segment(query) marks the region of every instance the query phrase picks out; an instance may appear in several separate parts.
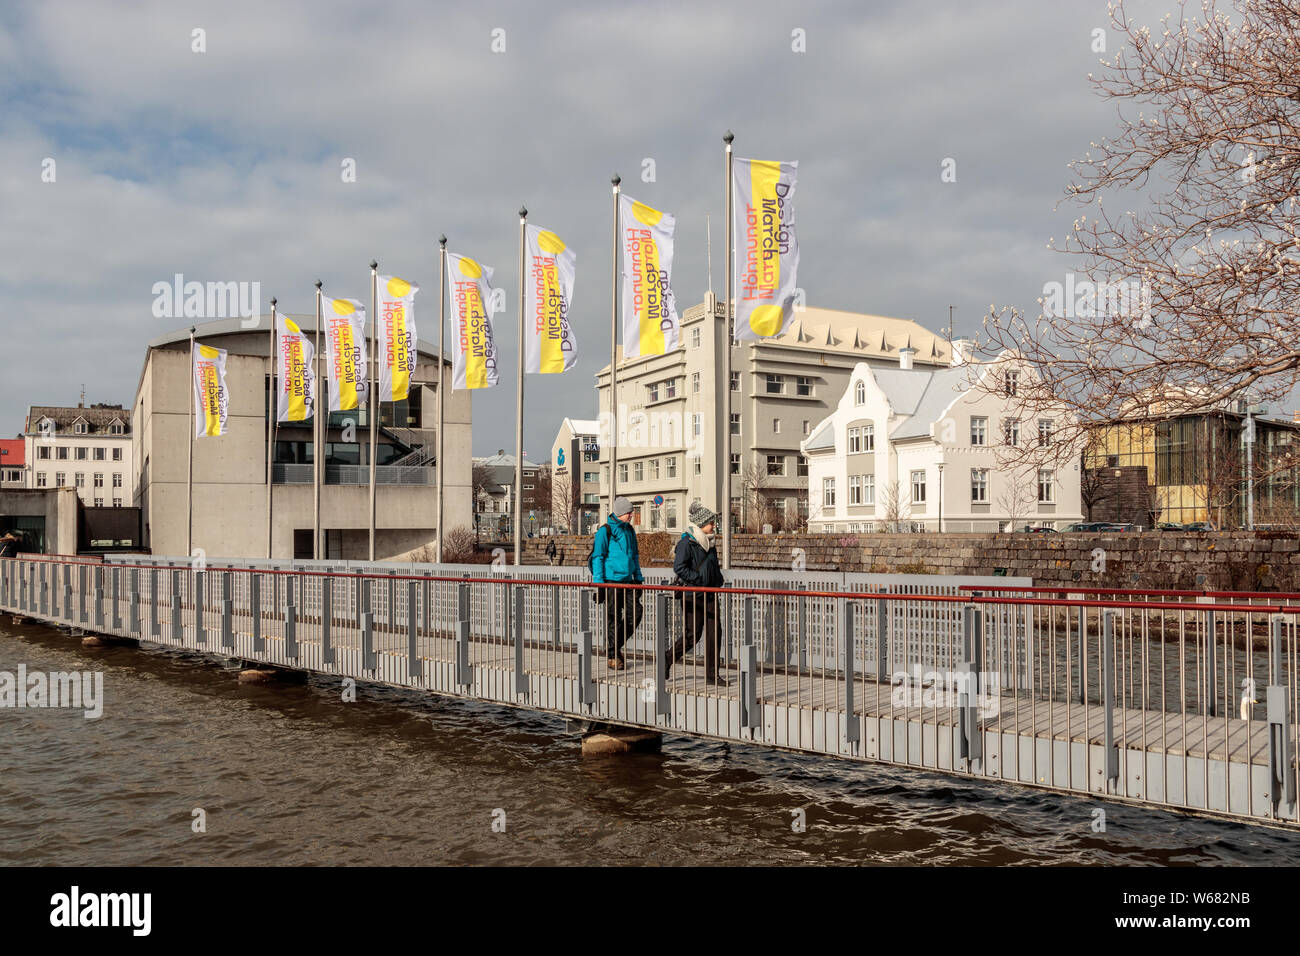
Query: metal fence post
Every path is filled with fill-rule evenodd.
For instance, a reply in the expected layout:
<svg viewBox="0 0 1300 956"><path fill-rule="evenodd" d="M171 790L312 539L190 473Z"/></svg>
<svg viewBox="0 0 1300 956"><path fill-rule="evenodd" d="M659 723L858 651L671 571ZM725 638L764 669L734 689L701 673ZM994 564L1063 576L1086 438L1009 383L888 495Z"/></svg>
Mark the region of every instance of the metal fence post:
<svg viewBox="0 0 1300 956"><path fill-rule="evenodd" d="M117 566L112 566L110 570L112 587L111 588L112 613L111 618L113 630L121 632L122 626L120 607L120 577L123 570Z"/></svg>
<svg viewBox="0 0 1300 956"><path fill-rule="evenodd" d="M1271 806L1274 818L1278 818L1280 805L1284 803L1289 807L1285 815L1289 818L1294 816L1294 806L1296 802L1296 776L1292 766L1293 748L1287 686L1283 680L1284 640L1285 614L1270 615L1270 683L1266 689L1269 753Z"/></svg>
<svg viewBox="0 0 1300 956"><path fill-rule="evenodd" d="M561 620L562 603L561 605L562 592L559 587L550 587L551 595L552 624L551 635L552 639L551 646L558 649L562 643Z"/></svg>
<svg viewBox="0 0 1300 956"><path fill-rule="evenodd" d="M1212 609L1206 612L1206 636L1207 652L1206 656L1207 674L1207 714L1212 717L1217 716L1217 625L1216 614ZM1211 598L1204 598L1200 600L1214 600Z"/></svg>
<svg viewBox="0 0 1300 956"><path fill-rule="evenodd" d="M974 771L976 762L982 762L982 735L977 708L982 665L983 621L980 607L972 603L964 606L962 622L963 638L963 658L958 667L958 703L959 757L966 759L970 764L967 769Z"/></svg>
<svg viewBox="0 0 1300 956"><path fill-rule="evenodd" d="M41 562L40 567L40 613L44 616L48 615L49 605L49 598L47 577L48 575L48 562Z"/></svg>
<svg viewBox="0 0 1300 956"><path fill-rule="evenodd" d="M224 648L233 648L234 644L233 633L233 583L232 572L226 570L222 575L222 587L223 591L221 625L221 643Z"/></svg>
<svg viewBox="0 0 1300 956"><path fill-rule="evenodd" d="M858 743L861 738L861 727L856 711L856 603L852 601L844 601L845 685L845 709L844 738L846 743Z"/></svg>
<svg viewBox="0 0 1300 956"><path fill-rule="evenodd" d="M668 623L669 597L666 592L655 592L655 613L656 617L655 628L655 716L662 716L670 713L670 702L668 694L666 673L671 652Z"/></svg>
<svg viewBox="0 0 1300 956"><path fill-rule="evenodd" d="M140 602L138 569L132 568L127 570L128 594L128 618L130 634L137 637L141 636Z"/></svg>
<svg viewBox="0 0 1300 956"><path fill-rule="evenodd" d="M362 610L360 615L362 666L364 670L374 670L376 666L373 629L374 625L374 616L372 600L372 580L368 577L362 577L361 582Z"/></svg>
<svg viewBox="0 0 1300 956"><path fill-rule="evenodd" d="M808 614L807 597L802 595L797 598L797 621L798 625L797 648L797 654L798 668L801 673L808 669ZM806 585L800 585L799 590L807 590Z"/></svg>
<svg viewBox="0 0 1300 956"><path fill-rule="evenodd" d="M757 696L758 662L757 649L753 641L753 617L754 597L746 596L743 603L744 613L743 637L739 655L740 675L740 692L739 696L741 725L751 729L759 725L760 717Z"/></svg>
<svg viewBox="0 0 1300 956"><path fill-rule="evenodd" d="M408 641L408 677L417 678L422 676L422 661L419 655L418 645L417 612L417 582L413 580L407 580L407 619Z"/></svg>
<svg viewBox="0 0 1300 956"><path fill-rule="evenodd" d="M193 583L195 632L197 645L205 645L207 641L204 617L205 599L205 585L206 573L201 567L191 570L191 575Z"/></svg>
<svg viewBox="0 0 1300 956"><path fill-rule="evenodd" d="M150 635L156 637L161 635L161 628L159 618L159 591L158 572L157 568L151 568L149 572L150 590L150 605L149 609L150 627Z"/></svg>
<svg viewBox="0 0 1300 956"><path fill-rule="evenodd" d="M455 672L457 685L468 687L473 685L473 675L470 663L470 627L471 597L469 583L462 583L457 585L456 663Z"/></svg>
<svg viewBox="0 0 1300 956"><path fill-rule="evenodd" d="M285 579L285 603L284 608L285 632L285 655L288 659L296 660L298 656L298 646L296 634L295 576L291 575Z"/></svg>
<svg viewBox="0 0 1300 956"><path fill-rule="evenodd" d="M1106 761L1106 776L1108 781L1118 781L1119 773L1119 761L1114 729L1114 714L1115 618L1117 613L1113 608L1103 611L1102 644L1102 673L1104 717L1104 742Z"/></svg>
<svg viewBox="0 0 1300 956"><path fill-rule="evenodd" d="M262 631L261 573L255 571L250 574L249 589L249 605L251 620L253 652L258 653L265 651L265 643Z"/></svg>
<svg viewBox="0 0 1300 956"><path fill-rule="evenodd" d="M327 574L321 580L321 639L322 661L325 665L335 663L335 651L332 644L333 596L333 577Z"/></svg>
<svg viewBox="0 0 1300 956"><path fill-rule="evenodd" d="M594 648L590 617L590 606L589 593L585 587L577 590L579 606L579 631L578 635L579 669L578 694L580 703L589 706L595 703L596 696L593 669Z"/></svg>
<svg viewBox="0 0 1300 956"><path fill-rule="evenodd" d="M1079 683L1078 700L1081 705L1087 705L1087 678L1086 655L1086 608L1080 606L1077 610L1077 647Z"/></svg>
<svg viewBox="0 0 1300 956"><path fill-rule="evenodd" d="M876 682L882 686L890 682L889 602L882 598L876 598L876 622L877 644Z"/></svg>
<svg viewBox="0 0 1300 956"><path fill-rule="evenodd" d="M171 583L171 638L178 643L184 644L184 638L182 622L181 599L181 589L179 573L176 569L168 569Z"/></svg>
<svg viewBox="0 0 1300 956"><path fill-rule="evenodd" d="M87 588L88 571L87 566L83 564L78 566L78 599L79 621L80 625L84 626L88 624L87 599L88 586Z"/></svg>
<svg viewBox="0 0 1300 956"><path fill-rule="evenodd" d="M104 615L103 600L104 596L102 566L97 566L93 570L95 584L93 598L94 604L94 625L97 630L102 630L104 626Z"/></svg>
<svg viewBox="0 0 1300 956"><path fill-rule="evenodd" d="M514 648L514 693L527 695L529 690L528 678L524 662L524 625L526 590L523 585L516 582L509 586L513 589L513 601L509 602L510 610L510 625Z"/></svg>

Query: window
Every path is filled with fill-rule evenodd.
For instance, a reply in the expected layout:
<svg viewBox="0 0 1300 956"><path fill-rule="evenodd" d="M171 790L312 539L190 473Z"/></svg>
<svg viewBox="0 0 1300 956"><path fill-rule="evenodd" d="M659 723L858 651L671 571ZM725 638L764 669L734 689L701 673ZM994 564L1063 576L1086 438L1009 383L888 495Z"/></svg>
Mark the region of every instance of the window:
<svg viewBox="0 0 1300 956"><path fill-rule="evenodd" d="M970 442L972 446L983 446L987 444L987 433L988 421L987 417L972 417L970 420Z"/></svg>
<svg viewBox="0 0 1300 956"><path fill-rule="evenodd" d="M119 497L115 497L113 500L113 507L118 508L122 508L122 499Z"/></svg>
<svg viewBox="0 0 1300 956"><path fill-rule="evenodd" d="M633 468L633 480L636 482L642 482L644 479L644 463L640 461L634 463Z"/></svg>
<svg viewBox="0 0 1300 956"><path fill-rule="evenodd" d="M103 446L93 448L93 460L100 461L104 461L106 458L106 450Z"/></svg>
<svg viewBox="0 0 1300 956"><path fill-rule="evenodd" d="M94 500L94 507L104 507L104 498L100 497L96 497Z"/></svg>
<svg viewBox="0 0 1300 956"><path fill-rule="evenodd" d="M971 503L988 503L988 469L971 469Z"/></svg>
<svg viewBox="0 0 1300 956"><path fill-rule="evenodd" d="M924 470L915 470L910 472L911 492L911 499L913 504L924 504L926 500L926 474Z"/></svg>
<svg viewBox="0 0 1300 956"><path fill-rule="evenodd" d="M670 500L665 502L664 508L665 518L665 524L668 529L675 529L677 526L677 506L675 500Z"/></svg>
<svg viewBox="0 0 1300 956"><path fill-rule="evenodd" d="M732 453L730 456L730 474L739 474L740 470L740 455L736 453Z"/></svg>
<svg viewBox="0 0 1300 956"><path fill-rule="evenodd" d="M698 456L693 459L693 474L697 476L702 474L702 460Z"/></svg>
<svg viewBox="0 0 1300 956"><path fill-rule="evenodd" d="M732 413L730 417L730 434L734 436L739 436L741 433L741 418L739 413Z"/></svg>
<svg viewBox="0 0 1300 956"><path fill-rule="evenodd" d="M117 488L123 488L122 473L114 473L112 480L112 487ZM524 487L530 487L529 485Z"/></svg>
<svg viewBox="0 0 1300 956"><path fill-rule="evenodd" d="M95 473L93 477L93 484L95 488L100 488L104 487L104 477L103 473Z"/></svg>
<svg viewBox="0 0 1300 956"><path fill-rule="evenodd" d="M823 478L823 506L827 508L833 508L835 504L835 478Z"/></svg>
<svg viewBox="0 0 1300 956"><path fill-rule="evenodd" d="M1004 383L1005 389L1005 395L1008 397L1014 397L1017 393L1019 374L1019 370L1008 370L1005 375Z"/></svg>
<svg viewBox="0 0 1300 956"><path fill-rule="evenodd" d="M670 399L676 397L677 392L676 379L670 379L664 383L664 390L665 398Z"/></svg>
<svg viewBox="0 0 1300 956"><path fill-rule="evenodd" d="M701 345L701 329L697 327L692 329L691 334L691 348L699 348Z"/></svg>
<svg viewBox="0 0 1300 956"><path fill-rule="evenodd" d="M47 472L39 472L36 477L36 487L43 488L47 486Z"/></svg>
<svg viewBox="0 0 1300 956"><path fill-rule="evenodd" d="M583 453L583 462L594 463L599 461L599 451L594 449L586 449Z"/></svg>
<svg viewBox="0 0 1300 956"><path fill-rule="evenodd" d="M122 461L122 450L119 446L112 449L112 460L118 462Z"/></svg>
<svg viewBox="0 0 1300 956"><path fill-rule="evenodd" d="M660 526L661 515L659 507L651 507L650 514L650 526L651 530L658 530Z"/></svg>
<svg viewBox="0 0 1300 956"><path fill-rule="evenodd" d="M808 477L808 461L806 457L800 454L797 458L797 468L796 477Z"/></svg>
<svg viewBox="0 0 1300 956"><path fill-rule="evenodd" d="M68 449L65 445L56 449L56 459L61 460L68 460ZM79 460L85 460L87 456L85 447L78 447L76 450L75 458Z"/></svg>
<svg viewBox="0 0 1300 956"><path fill-rule="evenodd" d="M863 476L862 480L863 484L863 504L868 505L875 505L875 476L872 474Z"/></svg>
<svg viewBox="0 0 1300 956"><path fill-rule="evenodd" d="M812 383L809 377L799 376L796 381L796 394L800 396L812 396Z"/></svg>
<svg viewBox="0 0 1300 956"><path fill-rule="evenodd" d="M123 424L119 422L115 422L109 427L110 434L117 435L121 435L125 433L125 428Z"/></svg>
<svg viewBox="0 0 1300 956"><path fill-rule="evenodd" d="M648 402L656 402L659 398L659 383L654 383L646 386Z"/></svg>
<svg viewBox="0 0 1300 956"><path fill-rule="evenodd" d="M56 472L55 477L55 487L63 487L66 482L66 474L63 472Z"/></svg>
<svg viewBox="0 0 1300 956"><path fill-rule="evenodd" d="M853 505L859 505L862 503L861 484L861 479L858 475L853 475L848 478L849 483L848 488L849 493L848 504Z"/></svg>
<svg viewBox="0 0 1300 956"><path fill-rule="evenodd" d="M700 372L693 372L691 377L692 391L694 393L700 393Z"/></svg>
<svg viewBox="0 0 1300 956"><path fill-rule="evenodd" d="M77 434L84 434L88 433L88 425L83 421L79 421L74 424L74 432Z"/></svg>
<svg viewBox="0 0 1300 956"><path fill-rule="evenodd" d="M653 480L658 480L660 476L660 463L658 458L650 460L649 467L650 478Z"/></svg>
<svg viewBox="0 0 1300 956"><path fill-rule="evenodd" d="M1040 469L1038 473L1038 502L1041 504L1049 504L1054 502L1054 469Z"/></svg>
<svg viewBox="0 0 1300 956"><path fill-rule="evenodd" d="M665 470L667 478L677 478L677 472L676 457L667 457L665 460Z"/></svg>
<svg viewBox="0 0 1300 956"><path fill-rule="evenodd" d="M861 445L860 428L856 426L848 428L847 434L848 453L857 453L861 451Z"/></svg>
<svg viewBox="0 0 1300 956"><path fill-rule="evenodd" d="M81 489L85 487L85 477L84 473L77 472L74 477L75 486L77 489Z"/></svg>
<svg viewBox="0 0 1300 956"><path fill-rule="evenodd" d="M770 476L784 476L786 468L784 455L767 455L767 474Z"/></svg>
<svg viewBox="0 0 1300 956"><path fill-rule="evenodd" d="M781 419L777 418L773 418L773 434L780 434L781 428Z"/></svg>
<svg viewBox="0 0 1300 956"><path fill-rule="evenodd" d="M51 458L51 450L49 446L39 446L37 450L37 458L43 460L47 460Z"/></svg>
<svg viewBox="0 0 1300 956"><path fill-rule="evenodd" d="M597 472L583 472L583 479L584 483L599 483L599 477Z"/></svg>
<svg viewBox="0 0 1300 956"><path fill-rule="evenodd" d="M867 452L874 451L874 424L867 424L862 427L862 451Z"/></svg>
<svg viewBox="0 0 1300 956"><path fill-rule="evenodd" d="M1020 434L1019 419L1007 419L1003 421L1004 439L1005 444L1009 446L1018 446Z"/></svg>
<svg viewBox="0 0 1300 956"><path fill-rule="evenodd" d="M621 484L625 484L628 482L629 474L629 466L625 463L620 463L618 467L619 468L618 479Z"/></svg>
<svg viewBox="0 0 1300 956"><path fill-rule="evenodd" d="M701 435L701 415L695 412L692 416L692 428L693 436L698 437Z"/></svg>
<svg viewBox="0 0 1300 956"><path fill-rule="evenodd" d="M734 392L740 392L740 372L732 370L730 378L730 390Z"/></svg>
<svg viewBox="0 0 1300 956"><path fill-rule="evenodd" d="M1053 421L1049 419L1038 420L1039 446L1048 446L1052 444L1053 429L1054 425Z"/></svg>
<svg viewBox="0 0 1300 956"><path fill-rule="evenodd" d="M765 376L766 382L766 392L769 394L783 394L784 390L784 376L776 374L768 374Z"/></svg>
<svg viewBox="0 0 1300 956"><path fill-rule="evenodd" d="M802 435L806 437L810 432L810 420L802 420Z"/></svg>
<svg viewBox="0 0 1300 956"><path fill-rule="evenodd" d="M865 382L859 380L855 385L855 405L861 406L865 404L866 400L866 391Z"/></svg>

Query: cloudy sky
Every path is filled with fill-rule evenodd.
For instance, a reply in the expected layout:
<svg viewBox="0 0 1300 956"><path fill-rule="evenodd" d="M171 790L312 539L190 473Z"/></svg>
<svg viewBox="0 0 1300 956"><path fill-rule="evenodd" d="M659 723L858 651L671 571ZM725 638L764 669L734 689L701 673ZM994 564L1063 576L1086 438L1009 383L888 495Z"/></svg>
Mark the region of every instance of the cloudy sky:
<svg viewBox="0 0 1300 956"><path fill-rule="evenodd" d="M492 265L512 307L497 323L505 369L514 369L518 208L563 237L578 254L574 320L582 351L578 366L563 376L529 376L525 445L530 455L544 454L563 416L595 417L594 372L608 360L610 175L618 171L628 194L678 216L674 292L681 307L700 301L707 286L705 216L712 216L714 285L722 288L723 131L733 129L739 156L800 161L797 218L802 250L799 281L810 305L906 317L942 330L954 305L956 333L975 330L990 302L1032 308L1046 281L1063 281L1070 260L1045 248L1073 220L1073 206L1060 206L1069 162L1117 126L1114 107L1096 96L1086 78L1097 64L1092 30L1107 26L1105 0L895 3L435 3L85 3L50 0L0 8L0 288L5 342L0 354L0 435L17 434L31 404L75 404L84 382L88 401L132 402L147 340L184 322L153 317L151 286L180 272L187 280L260 282L264 309L273 294L289 312L310 312L317 277L329 294L368 300L369 260L425 288L422 337L436 341L437 235L446 232L452 249ZM513 447L514 378L504 374L501 386L474 396L474 453ZM1152 24L1171 4L1156 0L1130 8ZM956 183L940 180L946 158L956 162ZM342 181L346 159L355 160L356 182ZM46 159L54 159L55 182L41 181ZM204 31L205 52L193 52L195 29Z"/></svg>

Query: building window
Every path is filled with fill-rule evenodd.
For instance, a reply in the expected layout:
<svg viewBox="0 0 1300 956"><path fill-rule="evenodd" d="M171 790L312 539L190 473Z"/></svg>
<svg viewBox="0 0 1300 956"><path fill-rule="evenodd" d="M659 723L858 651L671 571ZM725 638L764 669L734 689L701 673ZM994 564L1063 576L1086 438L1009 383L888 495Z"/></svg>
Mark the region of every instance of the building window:
<svg viewBox="0 0 1300 956"><path fill-rule="evenodd" d="M102 461L106 460L106 450L103 446L93 448L93 460L98 461Z"/></svg>
<svg viewBox="0 0 1300 956"><path fill-rule="evenodd" d="M93 477L93 486L96 488L102 488L104 485L104 477L103 473L95 473Z"/></svg>
<svg viewBox="0 0 1300 956"><path fill-rule="evenodd" d="M646 386L648 402L656 402L659 398L659 383L654 383Z"/></svg>
<svg viewBox="0 0 1300 956"><path fill-rule="evenodd" d="M700 372L693 372L691 377L692 389L692 393L700 393Z"/></svg>
<svg viewBox="0 0 1300 956"><path fill-rule="evenodd" d="M37 449L37 458L43 460L47 460L51 458L51 450L49 446L39 446Z"/></svg>
<svg viewBox="0 0 1300 956"><path fill-rule="evenodd" d="M874 451L874 424L867 424L862 427L862 449L865 453Z"/></svg>
<svg viewBox="0 0 1300 956"><path fill-rule="evenodd" d="M665 459L666 478L677 478L677 471L676 458L671 456Z"/></svg>
<svg viewBox="0 0 1300 956"><path fill-rule="evenodd" d="M847 432L848 450L849 453L857 453L861 452L861 441L860 428L856 426L848 428Z"/></svg>
<svg viewBox="0 0 1300 956"><path fill-rule="evenodd" d="M911 499L913 504L924 504L926 500L926 474L924 470L915 470L910 472L911 492Z"/></svg>
<svg viewBox="0 0 1300 956"><path fill-rule="evenodd" d="M693 461L693 474L697 476L702 475L702 459L697 456Z"/></svg>
<svg viewBox="0 0 1300 956"><path fill-rule="evenodd" d="M61 446L56 449L56 459L61 460L67 460L69 456L67 446ZM86 460L87 456L87 449L83 447L77 447L75 458L78 460Z"/></svg>
<svg viewBox="0 0 1300 956"><path fill-rule="evenodd" d="M121 423L115 422L110 427L110 434L117 435L121 435L125 433L125 428Z"/></svg>
<svg viewBox="0 0 1300 956"><path fill-rule="evenodd" d="M1054 469L1040 469L1038 473L1038 502L1041 504L1049 504L1054 502Z"/></svg>
<svg viewBox="0 0 1300 956"><path fill-rule="evenodd" d="M733 392L740 392L740 372L736 371L732 371L730 377L730 390Z"/></svg>
<svg viewBox="0 0 1300 956"><path fill-rule="evenodd" d="M664 383L665 395L667 399L675 398L677 393L676 384L676 378L668 380Z"/></svg>
<svg viewBox="0 0 1300 956"><path fill-rule="evenodd" d="M971 469L971 501L974 503L987 503L988 499L988 469Z"/></svg>
<svg viewBox="0 0 1300 956"><path fill-rule="evenodd" d="M730 473L735 475L740 473L740 455L736 453L732 453L730 456Z"/></svg>
<svg viewBox="0 0 1300 956"><path fill-rule="evenodd" d="M875 475L871 474L862 477L863 487L863 504L868 505L875 505Z"/></svg>
<svg viewBox="0 0 1300 956"><path fill-rule="evenodd" d="M55 477L55 487L64 487L66 480L66 474L63 472L56 472Z"/></svg>
<svg viewBox="0 0 1300 956"><path fill-rule="evenodd" d="M859 380L855 385L855 405L861 406L865 404L866 400L866 391L865 382Z"/></svg>
<svg viewBox="0 0 1300 956"><path fill-rule="evenodd" d="M665 520L665 524L668 529L675 529L677 526L677 508L675 500L667 500L664 506Z"/></svg>
<svg viewBox="0 0 1300 956"><path fill-rule="evenodd" d="M76 473L74 479L76 488L81 489L85 487L85 477L84 473Z"/></svg>
<svg viewBox="0 0 1300 956"><path fill-rule="evenodd" d="M862 503L861 482L860 476L853 475L848 478L849 483L848 488L849 492L848 505L859 505Z"/></svg>
<svg viewBox="0 0 1300 956"><path fill-rule="evenodd" d="M583 472L583 479L584 483L598 483L599 477L596 472Z"/></svg>
<svg viewBox="0 0 1300 956"><path fill-rule="evenodd" d="M633 480L636 482L642 482L644 479L644 463L640 461L634 463L633 468Z"/></svg>
<svg viewBox="0 0 1300 956"><path fill-rule="evenodd" d="M823 479L823 506L827 508L833 508L835 504L835 480L832 476Z"/></svg>
<svg viewBox="0 0 1300 956"><path fill-rule="evenodd" d="M94 507L104 507L104 499L101 497L95 497L94 500Z"/></svg>
<svg viewBox="0 0 1300 956"><path fill-rule="evenodd" d="M122 461L122 450L119 446L112 449L112 461Z"/></svg>
<svg viewBox="0 0 1300 956"><path fill-rule="evenodd" d="M86 434L88 431L87 423L80 421L74 424L74 433L79 434Z"/></svg>
<svg viewBox="0 0 1300 956"><path fill-rule="evenodd" d="M1048 419L1043 419L1038 421L1039 446L1050 446L1052 442L1054 424L1052 420Z"/></svg>
<svg viewBox="0 0 1300 956"><path fill-rule="evenodd" d="M697 327L692 329L691 336L691 348L699 348L701 345L701 329Z"/></svg>
<svg viewBox="0 0 1300 956"><path fill-rule="evenodd" d="M799 455L797 459L797 477L808 477L809 472L808 467L808 459L804 455Z"/></svg>
<svg viewBox="0 0 1300 956"><path fill-rule="evenodd" d="M628 482L629 474L629 469L627 463L620 463L618 467L619 469L619 484L625 484Z"/></svg>
<svg viewBox="0 0 1300 956"><path fill-rule="evenodd" d="M112 487L117 488L123 488L122 473L114 473L112 481L113 481Z"/></svg>
<svg viewBox="0 0 1300 956"><path fill-rule="evenodd" d="M770 476L784 476L786 468L785 460L785 455L767 455L767 474Z"/></svg>
<svg viewBox="0 0 1300 956"><path fill-rule="evenodd" d="M661 514L659 508L652 506L650 510L650 526L651 530L658 530L660 526Z"/></svg>
<svg viewBox="0 0 1300 956"><path fill-rule="evenodd" d="M730 434L734 436L739 436L741 433L741 418L739 413L732 413L730 417Z"/></svg>
<svg viewBox="0 0 1300 956"><path fill-rule="evenodd" d="M660 464L658 458L650 460L649 465L649 471L651 480L658 480L660 476Z"/></svg>
<svg viewBox="0 0 1300 956"><path fill-rule="evenodd" d="M784 390L784 376L776 374L768 374L765 376L766 382L766 392L769 394L783 394Z"/></svg>
<svg viewBox="0 0 1300 956"><path fill-rule="evenodd" d="M1004 437L1004 441L1007 446L1018 446L1020 436L1019 419L1007 419L1003 421Z"/></svg>
<svg viewBox="0 0 1300 956"><path fill-rule="evenodd" d="M36 478L36 487L43 488L47 486L47 472L38 472Z"/></svg>
<svg viewBox="0 0 1300 956"><path fill-rule="evenodd" d="M693 436L698 437L701 435L701 415L698 413L693 413L692 418L692 428Z"/></svg>
<svg viewBox="0 0 1300 956"><path fill-rule="evenodd" d="M972 417L970 420L970 442L972 446L983 446L987 444L987 433L988 421L987 417Z"/></svg>
<svg viewBox="0 0 1300 956"><path fill-rule="evenodd" d="M796 394L800 396L812 396L812 383L809 377L799 376L796 381Z"/></svg>
<svg viewBox="0 0 1300 956"><path fill-rule="evenodd" d="M802 435L806 437L810 434L810 420L802 420Z"/></svg>
<svg viewBox="0 0 1300 956"><path fill-rule="evenodd" d="M594 463L599 461L599 450L587 449L583 453L583 462Z"/></svg>
<svg viewBox="0 0 1300 956"><path fill-rule="evenodd" d="M1004 384L1005 395L1008 397L1014 397L1017 393L1019 377L1019 370L1008 370L1005 375Z"/></svg>
<svg viewBox="0 0 1300 956"><path fill-rule="evenodd" d="M118 508L122 508L122 499L119 497L115 497L113 500L113 507Z"/></svg>
<svg viewBox="0 0 1300 956"><path fill-rule="evenodd" d="M781 430L781 419L777 418L773 418L773 434L780 434Z"/></svg>

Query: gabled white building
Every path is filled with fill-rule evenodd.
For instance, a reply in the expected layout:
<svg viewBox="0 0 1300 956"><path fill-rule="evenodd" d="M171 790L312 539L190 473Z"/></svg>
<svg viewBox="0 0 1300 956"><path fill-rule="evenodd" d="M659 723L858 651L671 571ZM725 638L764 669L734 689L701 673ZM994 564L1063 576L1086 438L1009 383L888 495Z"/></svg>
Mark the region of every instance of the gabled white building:
<svg viewBox="0 0 1300 956"><path fill-rule="evenodd" d="M1010 463L1008 446L1050 442L1062 423L1061 416L1029 415L1016 402L1017 383L1033 373L1028 367L1003 360L994 365L961 364L941 369L911 367L910 355L902 355L898 368L883 369L859 362L834 413L817 425L801 446L809 467L810 532L928 531L973 532L1011 530L1029 526L1061 527L1081 519L1079 456L1069 456L1064 464ZM1001 379L996 390L974 385L994 374Z"/></svg>

